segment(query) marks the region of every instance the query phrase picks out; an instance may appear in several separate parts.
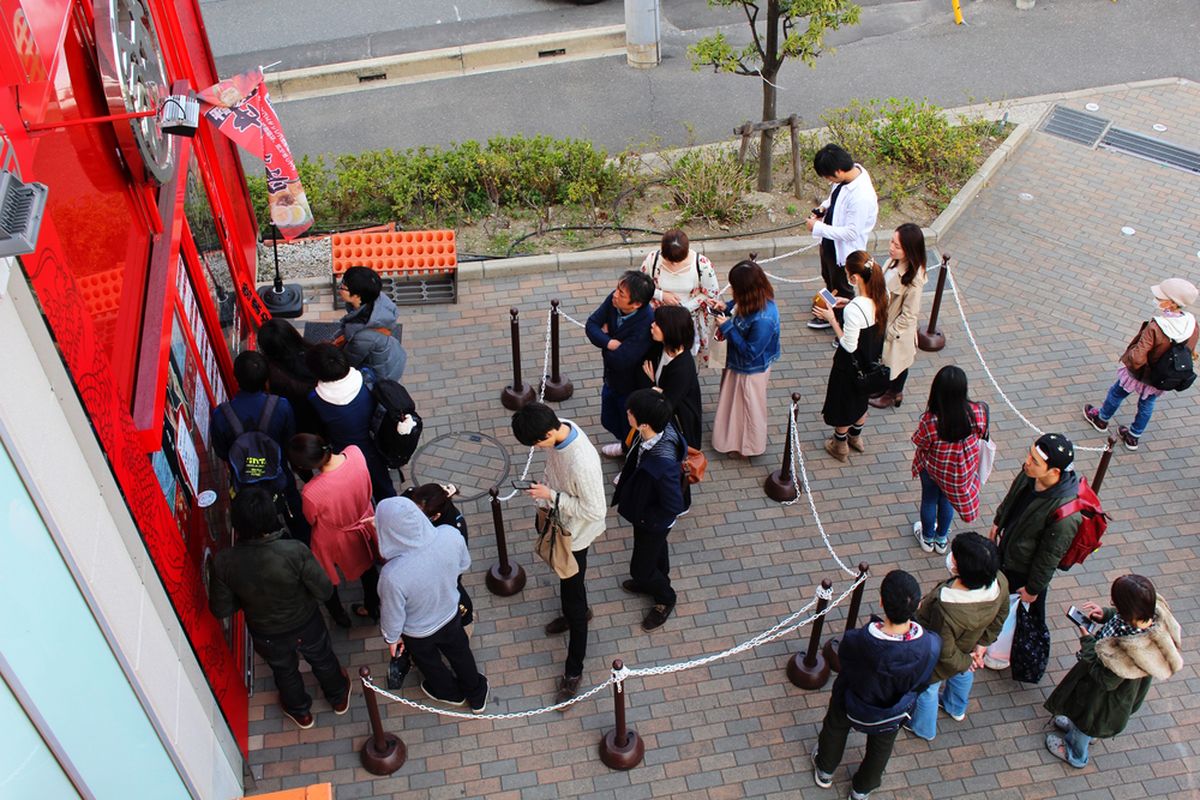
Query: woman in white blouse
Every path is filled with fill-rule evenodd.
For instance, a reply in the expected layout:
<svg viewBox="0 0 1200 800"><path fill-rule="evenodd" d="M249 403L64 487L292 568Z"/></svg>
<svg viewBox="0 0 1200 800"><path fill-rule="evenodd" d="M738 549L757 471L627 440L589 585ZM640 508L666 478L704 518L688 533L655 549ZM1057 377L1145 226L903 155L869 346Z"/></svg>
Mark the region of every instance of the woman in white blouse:
<svg viewBox="0 0 1200 800"><path fill-rule="evenodd" d="M692 316L696 332L696 342L690 347L700 367L709 365L709 345L712 335L708 300L716 301L721 293L714 268L708 258L697 252L689 249L689 239L682 230L672 229L664 233L660 249L647 254L641 266L641 271L651 277L655 285L653 305L678 305L687 309Z"/></svg>
<svg viewBox="0 0 1200 800"><path fill-rule="evenodd" d="M812 314L830 323L838 341L828 382L826 396L822 412L825 423L834 428L833 436L825 443L826 452L841 461L847 461L850 447L861 453L865 450L862 434L868 407L868 391L858 385L858 374L867 372L882 352L883 332L887 328L888 298L882 270L865 251L855 251L848 256L845 267L846 276L856 296L844 306L841 324L830 307L814 307Z"/></svg>

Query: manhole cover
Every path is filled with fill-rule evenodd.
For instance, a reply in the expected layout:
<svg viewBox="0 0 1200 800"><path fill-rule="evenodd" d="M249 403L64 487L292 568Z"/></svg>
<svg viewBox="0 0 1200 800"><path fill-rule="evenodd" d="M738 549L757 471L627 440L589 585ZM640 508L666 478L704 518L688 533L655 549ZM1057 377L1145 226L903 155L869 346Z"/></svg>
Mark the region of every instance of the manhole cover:
<svg viewBox="0 0 1200 800"><path fill-rule="evenodd" d="M503 495L510 468L510 458L504 446L493 437L478 432L454 432L433 439L419 448L410 463L414 485L432 482L456 484L463 501L475 500L486 495L492 486L500 486Z"/></svg>

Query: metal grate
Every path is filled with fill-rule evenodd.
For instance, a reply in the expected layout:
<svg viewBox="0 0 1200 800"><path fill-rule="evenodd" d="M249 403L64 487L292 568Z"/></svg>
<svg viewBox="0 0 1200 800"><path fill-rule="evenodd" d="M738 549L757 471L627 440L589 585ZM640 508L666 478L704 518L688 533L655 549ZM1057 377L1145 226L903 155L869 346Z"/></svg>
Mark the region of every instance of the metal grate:
<svg viewBox="0 0 1200 800"><path fill-rule="evenodd" d="M1200 175L1200 152L1173 145L1156 138L1113 127L1109 129L1100 141L1101 147Z"/></svg>
<svg viewBox="0 0 1200 800"><path fill-rule="evenodd" d="M1097 117L1092 114L1077 111L1057 104L1039 130L1090 147L1094 147L1110 124L1109 120Z"/></svg>
<svg viewBox="0 0 1200 800"><path fill-rule="evenodd" d="M39 183L24 184L10 172L0 172L0 256L13 256L27 254L34 251L47 196L47 187Z"/></svg>

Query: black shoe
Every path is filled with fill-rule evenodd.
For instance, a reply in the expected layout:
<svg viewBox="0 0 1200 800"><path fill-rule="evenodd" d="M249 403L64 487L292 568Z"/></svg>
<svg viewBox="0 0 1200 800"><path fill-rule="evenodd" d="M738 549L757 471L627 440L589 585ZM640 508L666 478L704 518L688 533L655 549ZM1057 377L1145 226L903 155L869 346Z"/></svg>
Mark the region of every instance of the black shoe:
<svg viewBox="0 0 1200 800"><path fill-rule="evenodd" d="M559 616L554 619L544 627L544 631L547 636L559 635L568 631L570 626L566 616ZM586 613L586 621L591 622L593 618L593 610L589 607Z"/></svg>
<svg viewBox="0 0 1200 800"><path fill-rule="evenodd" d="M481 701L477 704L473 702L470 705L471 711L476 714L480 714L484 712L486 708L490 691L490 686L486 677L485 676L481 676L484 683L484 692Z"/></svg>
<svg viewBox="0 0 1200 800"><path fill-rule="evenodd" d="M344 715L349 709L355 681L348 680L347 688L344 695L337 701L331 704L336 715Z"/></svg>
<svg viewBox="0 0 1200 800"><path fill-rule="evenodd" d="M465 698L461 697L454 699L448 699L439 697L431 693L424 680L420 684L420 689L429 699L452 706L462 707L466 704Z"/></svg>
<svg viewBox="0 0 1200 800"><path fill-rule="evenodd" d="M338 606L336 612L330 608L330 616L337 626L344 629L348 629L352 627L352 621L343 607Z"/></svg>
<svg viewBox="0 0 1200 800"><path fill-rule="evenodd" d="M1139 443L1139 437L1132 435L1126 426L1118 426L1119 438L1126 449L1130 451L1137 451Z"/></svg>
<svg viewBox="0 0 1200 800"><path fill-rule="evenodd" d="M629 593L637 595L647 595L650 593L643 591L633 579L625 579L621 584L622 589Z"/></svg>
<svg viewBox="0 0 1200 800"><path fill-rule="evenodd" d="M582 679L582 675L572 677L564 675L558 679L557 688L555 699L555 704L563 703L577 696L579 687ZM566 707L559 709L560 713L566 711Z"/></svg>
<svg viewBox="0 0 1200 800"><path fill-rule="evenodd" d="M656 629L664 624L673 611L674 605L657 604L648 612L643 621L642 626L644 630L649 631Z"/></svg>
<svg viewBox="0 0 1200 800"><path fill-rule="evenodd" d="M831 324L823 319L813 318L806 323L808 328L816 330L822 330L831 328Z"/></svg>

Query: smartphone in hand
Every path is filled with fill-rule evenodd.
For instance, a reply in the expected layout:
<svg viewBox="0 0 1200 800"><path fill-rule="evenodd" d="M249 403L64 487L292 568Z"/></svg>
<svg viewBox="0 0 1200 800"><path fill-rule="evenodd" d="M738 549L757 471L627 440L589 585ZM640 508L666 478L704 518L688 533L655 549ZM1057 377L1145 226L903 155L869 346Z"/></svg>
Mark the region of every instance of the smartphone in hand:
<svg viewBox="0 0 1200 800"><path fill-rule="evenodd" d="M1096 625L1095 621L1091 619L1076 607L1072 605L1067 611L1067 615L1070 620L1078 626L1086 630L1091 634L1095 629Z"/></svg>
<svg viewBox="0 0 1200 800"><path fill-rule="evenodd" d="M829 308L835 308L837 304L837 298L831 291L823 287L819 292L820 297L825 301Z"/></svg>
<svg viewBox="0 0 1200 800"><path fill-rule="evenodd" d="M519 490L527 490L531 488L535 481L527 480L517 479L512 481L513 488Z"/></svg>

